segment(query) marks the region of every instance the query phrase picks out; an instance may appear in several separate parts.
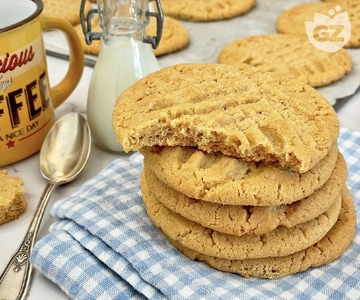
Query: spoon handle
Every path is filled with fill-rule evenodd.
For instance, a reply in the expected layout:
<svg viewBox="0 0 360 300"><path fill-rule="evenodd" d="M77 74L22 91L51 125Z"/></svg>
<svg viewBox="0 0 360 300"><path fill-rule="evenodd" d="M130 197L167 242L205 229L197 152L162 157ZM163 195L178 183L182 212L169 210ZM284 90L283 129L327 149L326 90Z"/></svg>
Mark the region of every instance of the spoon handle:
<svg viewBox="0 0 360 300"><path fill-rule="evenodd" d="M12 300L13 299L26 299L31 276L32 268L29 258L37 237L38 232L45 210L51 194L57 185L55 182L48 182L46 187L37 206L35 214L25 235L24 238L19 247L12 255L0 276L0 299Z"/></svg>

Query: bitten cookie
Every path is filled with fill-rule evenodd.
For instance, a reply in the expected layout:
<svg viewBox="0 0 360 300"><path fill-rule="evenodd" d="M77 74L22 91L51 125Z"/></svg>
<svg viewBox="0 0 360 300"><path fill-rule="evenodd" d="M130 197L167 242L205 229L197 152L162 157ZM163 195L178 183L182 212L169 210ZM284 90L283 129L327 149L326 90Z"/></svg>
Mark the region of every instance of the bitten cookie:
<svg viewBox="0 0 360 300"><path fill-rule="evenodd" d="M177 18L192 21L211 21L222 20L232 18L236 16L242 15L250 10L255 6L256 2L255 0L227 0L229 1L217 0L162 0L161 3L164 14Z"/></svg>
<svg viewBox="0 0 360 300"><path fill-rule="evenodd" d="M144 157L144 164L153 171L159 179L174 189L192 198L220 204L269 206L290 203L307 197L324 184L330 177L336 164L339 150L335 144L323 159L310 170L302 174L277 167L277 165L252 162L247 162L243 160L218 154L205 153L194 148L176 147L154 147L150 149L144 148L140 150Z"/></svg>
<svg viewBox="0 0 360 300"><path fill-rule="evenodd" d="M340 154L338 162L330 179L320 188L308 197L288 205L270 206L254 206L224 205L207 202L190 198L179 192L171 188L158 179L154 173L145 165L141 180L150 187L155 198L169 209L181 215L185 218L200 224L205 227L228 234L240 236L246 234L252 234L259 235L267 233L275 229L279 226L283 226L289 228L308 221L317 217L325 212L334 202L339 197L347 176L347 170L345 162Z"/></svg>
<svg viewBox="0 0 360 300"><path fill-rule="evenodd" d="M252 259L236 260L231 260L213 257L198 252L186 247L179 242L173 239L169 239L172 244L188 257L193 260L197 260L203 262L216 269L227 272L235 273L245 277L272 278L277 278L303 271L313 267L317 267L331 262L339 258L350 245L355 235L356 216L354 206L349 192L345 186L342 193L342 207L337 221L325 237L315 244L305 249L290 255L279 257L269 257Z"/></svg>
<svg viewBox="0 0 360 300"><path fill-rule="evenodd" d="M13 177L9 176L6 170L0 170L0 224L8 222L17 218L22 213L26 211L27 205L24 194L23 182L21 178L17 177Z"/></svg>
<svg viewBox="0 0 360 300"><path fill-rule="evenodd" d="M220 64L182 64L165 68L144 77L122 93L115 106L113 116L113 127L119 142L126 151L137 150L147 146L161 145L168 146L186 146L195 147L206 152L220 152L225 155L237 157L250 161L278 162L281 166L303 173L315 166L321 159L325 157L337 139L339 131L336 113L329 103L319 92L307 85L276 72L258 72L255 68L240 70L235 66Z"/></svg>
<svg viewBox="0 0 360 300"><path fill-rule="evenodd" d="M360 1L341 1L339 2L324 2L308 3L295 6L284 11L278 16L276 23L276 28L279 33L283 33L299 35L307 35L305 24L305 22L313 22L316 14L324 15L334 19L338 13L344 12L347 14L351 27L350 38L345 47L360 47L360 32L358 29L360 26ZM344 37L345 39L344 31L347 29L343 26L344 18L342 18L340 26L337 31L332 30L326 34L330 34L332 40L341 42ZM312 35L317 33L311 32ZM320 25L326 25L325 23ZM322 32L318 33L322 35ZM326 38L330 40L330 37Z"/></svg>
<svg viewBox="0 0 360 300"><path fill-rule="evenodd" d="M218 62L222 63L235 65L243 68L256 67L263 71L271 71L282 72L293 78L297 78L314 87L327 85L334 81L341 79L344 75L350 72L352 67L352 60L350 55L344 48L336 52L328 52L320 50L310 43L309 39L305 36L300 35L280 34L272 34L270 35L259 35L246 37L235 41L225 46L221 51L218 57Z"/></svg>
<svg viewBox="0 0 360 300"><path fill-rule="evenodd" d="M141 187L143 198L148 215L159 228L170 238L177 241L183 245L200 253L211 256L228 259L239 259L285 256L306 249L323 238L336 222L341 208L341 198L337 199L325 213L305 223L300 224L288 229L283 227L280 227L270 232L259 236L253 235L248 235L236 236L222 233L212 230L185 218L168 209L157 200L146 182L142 182Z"/></svg>

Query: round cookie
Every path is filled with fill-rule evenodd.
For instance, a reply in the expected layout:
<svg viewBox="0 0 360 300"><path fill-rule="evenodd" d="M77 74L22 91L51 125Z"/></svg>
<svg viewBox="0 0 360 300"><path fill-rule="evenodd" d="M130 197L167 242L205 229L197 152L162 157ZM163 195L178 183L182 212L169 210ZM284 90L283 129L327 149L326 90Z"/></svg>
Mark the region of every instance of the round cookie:
<svg viewBox="0 0 360 300"><path fill-rule="evenodd" d="M354 206L349 192L345 186L342 195L342 207L337 221L323 239L308 248L287 256L279 257L272 257L238 260L231 260L218 258L209 256L188 248L176 241L169 238L170 242L184 254L191 259L203 262L216 269L227 272L235 273L245 277L270 278L277 278L303 271L313 267L317 267L331 262L339 258L350 245L355 235L356 216Z"/></svg>
<svg viewBox="0 0 360 300"><path fill-rule="evenodd" d="M175 213L168 209L157 200L148 185L143 181L141 187L143 198L148 215L159 228L169 237L189 248L206 255L229 259L235 259L256 258L274 256L286 256L302 250L311 246L323 238L336 222L341 208L341 199L336 200L325 213L314 219L305 223L297 225L289 229L282 227L276 229L269 233L257 236L255 235L247 235L237 236L221 233L202 226Z"/></svg>
<svg viewBox="0 0 360 300"><path fill-rule="evenodd" d="M0 224L6 223L19 217L19 215L26 211L27 205L24 195L23 182L21 178L9 176L6 170L0 170Z"/></svg>
<svg viewBox="0 0 360 300"><path fill-rule="evenodd" d="M314 22L314 18L315 14L320 14L329 16L329 11L334 11L338 14L335 10L337 5L341 10L341 12L346 12L349 18L349 21L351 25L351 33L350 38L345 47L360 47L360 32L358 29L360 26L360 1L341 1L339 2L321 2L301 4L290 8L282 12L278 17L276 23L277 32L282 33L299 35L307 35L305 24L305 22ZM332 39L337 40L342 37L343 39L342 32L337 33ZM333 33L332 29L331 33Z"/></svg>
<svg viewBox="0 0 360 300"><path fill-rule="evenodd" d="M178 51L184 48L189 44L190 38L187 30L181 22L168 16L164 16L164 22L162 36L159 44L157 48L152 50L157 57L163 55ZM77 25L75 29L81 39L85 54L88 54L97 56L99 54L101 46L101 42L98 40L94 40L90 45L86 44L84 36L81 25ZM156 23L155 18L150 18L150 22L146 30L148 35L156 35ZM99 25L98 18L93 18L91 22L93 32L103 32Z"/></svg>
<svg viewBox="0 0 360 300"><path fill-rule="evenodd" d="M360 4L360 0L321 0L324 2L330 2L342 5L343 4L351 5L354 4Z"/></svg>
<svg viewBox="0 0 360 300"><path fill-rule="evenodd" d="M68 21L73 25L80 24L80 16L79 12L81 0L60 0L62 1L54 0L43 0L44 7L43 11L43 15L53 17L62 18ZM84 11L85 17L92 8L90 1L85 1L85 7Z"/></svg>
<svg viewBox="0 0 360 300"><path fill-rule="evenodd" d="M181 215L185 218L200 224L205 227L212 229L219 232L240 236L246 234L252 234L259 235L264 234L273 230L280 226L290 228L299 224L312 220L325 212L340 195L341 190L346 180L347 174L346 164L341 155L339 155L338 162L331 177L322 187L306 198L288 205L272 206L246 206L224 205L201 201L190 198L180 193L161 182L151 170L145 165L142 176L142 180L150 187L155 198L170 210Z"/></svg>
<svg viewBox="0 0 360 300"><path fill-rule="evenodd" d="M319 163L310 170L302 174L279 168L275 165L249 162L239 159L218 154L205 153L192 148L176 147L155 147L151 149L141 149L145 165L153 171L159 179L174 189L192 198L214 203L234 205L243 205L266 206L290 203L307 197L324 184L330 177L336 164L338 155L338 149L336 144Z"/></svg>
<svg viewBox="0 0 360 300"><path fill-rule="evenodd" d="M169 16L164 16L164 21L163 30L161 38L159 45L156 49L153 49L154 54L159 57L160 56L178 51L184 48L189 44L190 38L189 34L187 30L183 24L179 21ZM147 34L154 36L156 35L156 23L154 18L151 18L149 25L146 30Z"/></svg>
<svg viewBox="0 0 360 300"><path fill-rule="evenodd" d="M226 1L220 0L180 0L182 1L174 0L162 0L161 3L164 14L171 16L175 18L187 20L192 21L211 21L222 20L232 18L236 16L242 15L250 10L255 6L256 2L255 0L230 0Z"/></svg>
<svg viewBox="0 0 360 300"><path fill-rule="evenodd" d="M334 109L324 97L313 88L277 72L260 72L253 68L241 70L234 66L221 64L190 64L171 66L145 76L123 92L115 104L112 120L115 133L119 142L127 152L154 145L195 147L206 152L217 152L251 161L279 162L281 166L303 173L315 166L326 155L337 139L339 133L338 122Z"/></svg>
<svg viewBox="0 0 360 300"><path fill-rule="evenodd" d="M336 52L328 52L320 50L313 46L306 36L285 34L270 34L266 35L249 36L235 41L225 46L221 51L218 57L218 62L221 63L235 65L241 68L256 67L263 71L271 71L282 72L293 78L297 78L314 87L327 85L334 81L341 79L344 75L350 72L352 67L352 60L350 55L344 48Z"/></svg>
<svg viewBox="0 0 360 300"><path fill-rule="evenodd" d="M360 5L360 0L322 0L323 2L328 3L332 3L334 5L338 5L342 6L344 5L352 7L353 6Z"/></svg>

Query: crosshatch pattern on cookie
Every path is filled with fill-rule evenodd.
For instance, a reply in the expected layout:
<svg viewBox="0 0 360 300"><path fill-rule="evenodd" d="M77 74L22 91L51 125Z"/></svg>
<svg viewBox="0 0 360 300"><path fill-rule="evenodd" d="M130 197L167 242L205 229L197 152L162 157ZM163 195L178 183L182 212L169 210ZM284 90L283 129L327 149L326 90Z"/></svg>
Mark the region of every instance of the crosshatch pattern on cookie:
<svg viewBox="0 0 360 300"><path fill-rule="evenodd" d="M173 146L193 146L206 152L219 152L229 156L239 157L249 161L279 162L281 166L303 173L315 166L326 155L337 139L339 129L335 111L324 97L314 89L282 74L273 72L262 73L252 69L240 70L233 66L221 64L183 64L165 68L144 77L122 93L115 106L113 117L113 127L120 143L126 151L138 150L146 146L160 145Z"/></svg>
<svg viewBox="0 0 360 300"><path fill-rule="evenodd" d="M318 164L308 171L302 174L280 168L276 165L251 162L218 154L209 154L192 148L178 147L155 147L151 149L141 149L145 163L156 175L162 181L174 189L192 198L215 203L234 205L249 205L264 206L286 204L305 198L321 187L330 177L337 162L338 152L336 144Z"/></svg>
<svg viewBox="0 0 360 300"><path fill-rule="evenodd" d="M243 38L227 44L221 51L218 57L218 62L222 63L235 65L241 68L256 67L263 71L271 71L282 72L293 78L301 80L314 87L323 86L340 79L352 70L352 60L350 54L344 49L334 52L328 52L318 49L310 43L309 39L305 36L285 34L272 34L270 35L260 35Z"/></svg>

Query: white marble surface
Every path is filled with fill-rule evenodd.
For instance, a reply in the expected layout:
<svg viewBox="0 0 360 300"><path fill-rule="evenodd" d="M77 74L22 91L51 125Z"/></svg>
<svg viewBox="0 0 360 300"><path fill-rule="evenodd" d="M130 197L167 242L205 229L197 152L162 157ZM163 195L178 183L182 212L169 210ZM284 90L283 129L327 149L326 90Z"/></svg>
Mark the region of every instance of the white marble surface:
<svg viewBox="0 0 360 300"><path fill-rule="evenodd" d="M160 58L160 65L165 66L182 62L215 62L218 53L222 45L236 38L248 35L250 29L245 26L240 28L235 26L236 22L233 20L221 22L215 22L204 24L191 24L185 23L192 38L191 43L188 48L183 51ZM8 258L19 245L30 222L39 199L46 184L39 171L37 154L25 160L7 167L9 174L23 178L25 187L28 209L19 219L0 226L1 251L0 260L0 270L4 266ZM119 157L119 154L108 153L94 146L88 163L80 177L73 182L56 189L49 204L62 197L69 195L85 181L97 173L114 159ZM85 67L81 82L66 102L57 109L57 117L71 111L75 111L86 114L86 102L88 86L92 68ZM360 106L360 89L356 94L342 101L336 108L341 126L360 131L360 120L359 116ZM58 287L35 270L28 299L35 300L50 299L57 300L68 298ZM59 81L66 72L67 62L53 57L48 57L48 66L52 85ZM259 15L259 26L255 29L260 33L274 31L274 27L264 26L273 20L270 14L266 14L266 4L262 10L265 14ZM47 233L49 225L54 221L46 211L40 232L40 237ZM283 3L285 8L289 6L291 1L278 1ZM265 18L271 18L265 22L262 22ZM253 14L260 14L257 10Z"/></svg>

